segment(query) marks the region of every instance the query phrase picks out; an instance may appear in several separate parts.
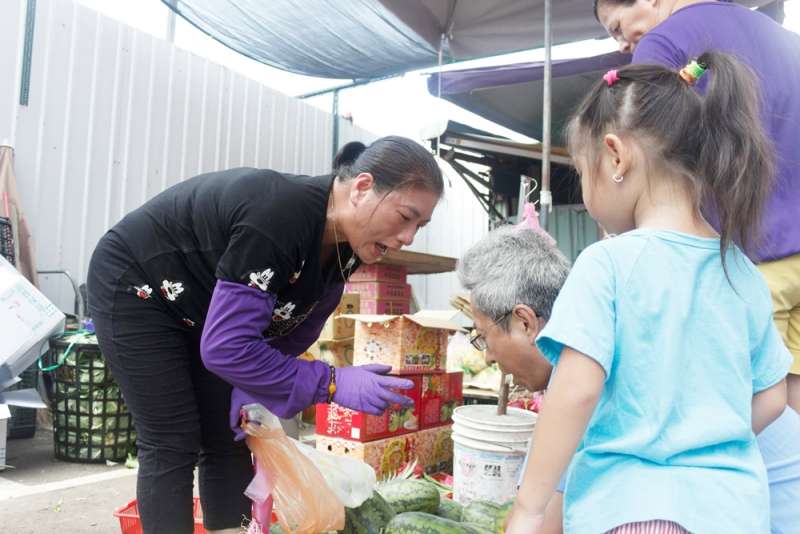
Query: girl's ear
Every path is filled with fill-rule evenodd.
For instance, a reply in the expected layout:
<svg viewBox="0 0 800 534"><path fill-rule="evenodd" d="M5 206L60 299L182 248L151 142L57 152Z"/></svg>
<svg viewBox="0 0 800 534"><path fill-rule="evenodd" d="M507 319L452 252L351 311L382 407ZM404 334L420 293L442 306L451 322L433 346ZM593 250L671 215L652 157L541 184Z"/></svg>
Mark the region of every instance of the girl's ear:
<svg viewBox="0 0 800 534"><path fill-rule="evenodd" d="M633 151L629 141L625 141L615 134L605 134L603 145L607 157L611 157L612 165L615 170L614 174L618 176L623 176L628 173L632 165Z"/></svg>

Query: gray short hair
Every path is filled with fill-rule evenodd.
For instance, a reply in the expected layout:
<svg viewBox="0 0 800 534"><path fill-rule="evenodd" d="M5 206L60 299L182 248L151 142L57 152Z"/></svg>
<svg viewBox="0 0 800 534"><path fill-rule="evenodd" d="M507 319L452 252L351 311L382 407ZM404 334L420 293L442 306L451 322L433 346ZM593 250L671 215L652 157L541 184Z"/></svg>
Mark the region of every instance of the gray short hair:
<svg viewBox="0 0 800 534"><path fill-rule="evenodd" d="M471 302L480 312L495 320L510 312L516 304L524 304L532 308L537 315L545 319L549 319L553 304L568 275L570 264L564 255L543 236L531 230L510 226L503 226L486 235L466 252L458 263L458 274L462 285L471 292ZM504 320L501 327L508 328Z"/></svg>

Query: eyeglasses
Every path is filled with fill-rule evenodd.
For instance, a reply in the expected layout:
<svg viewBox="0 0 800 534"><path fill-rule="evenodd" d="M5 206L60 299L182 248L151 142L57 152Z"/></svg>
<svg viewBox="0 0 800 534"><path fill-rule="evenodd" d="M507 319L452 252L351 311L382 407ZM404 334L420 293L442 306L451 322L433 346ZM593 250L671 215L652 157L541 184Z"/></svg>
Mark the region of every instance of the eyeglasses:
<svg viewBox="0 0 800 534"><path fill-rule="evenodd" d="M485 351L488 347L487 343L483 335L479 334L475 330L470 337L469 340L473 347L480 351ZM493 321L492 320L492 324L498 325L508 317L514 311L512 309Z"/></svg>

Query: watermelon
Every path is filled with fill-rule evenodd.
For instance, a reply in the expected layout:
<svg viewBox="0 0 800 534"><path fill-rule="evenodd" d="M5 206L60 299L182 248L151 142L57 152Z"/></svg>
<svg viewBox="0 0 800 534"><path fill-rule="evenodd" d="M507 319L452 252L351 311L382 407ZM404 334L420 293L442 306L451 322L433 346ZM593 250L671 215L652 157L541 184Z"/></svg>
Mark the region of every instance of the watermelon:
<svg viewBox="0 0 800 534"><path fill-rule="evenodd" d="M482 526L485 532L490 532L495 530L495 519L500 510L500 506L494 503L486 501L473 501L464 507L461 518L464 523L474 523Z"/></svg>
<svg viewBox="0 0 800 534"><path fill-rule="evenodd" d="M442 497L440 501L440 505L436 513L437 516L459 522L461 521L462 511L463 507L458 503L448 498Z"/></svg>
<svg viewBox="0 0 800 534"><path fill-rule="evenodd" d="M458 522L436 516L431 514L419 512L405 512L397 515L386 527L383 534L486 534L486 531L479 527Z"/></svg>
<svg viewBox="0 0 800 534"><path fill-rule="evenodd" d="M513 505L514 501L512 500L500 506L497 513L495 517L494 530L495 534L505 534L505 522L510 512Z"/></svg>
<svg viewBox="0 0 800 534"><path fill-rule="evenodd" d="M394 510L398 514L406 512L425 512L431 514L435 514L439 508L440 496L438 489L433 485L422 480L409 479L407 480L395 480L380 486L377 491Z"/></svg>
<svg viewBox="0 0 800 534"><path fill-rule="evenodd" d="M373 496L353 511L358 517L365 530L365 534L380 534L382 530L396 515L393 509L383 498L379 493L373 491Z"/></svg>
<svg viewBox="0 0 800 534"><path fill-rule="evenodd" d="M345 526L343 530L337 531L340 534L367 534L368 531L356 509L345 508Z"/></svg>

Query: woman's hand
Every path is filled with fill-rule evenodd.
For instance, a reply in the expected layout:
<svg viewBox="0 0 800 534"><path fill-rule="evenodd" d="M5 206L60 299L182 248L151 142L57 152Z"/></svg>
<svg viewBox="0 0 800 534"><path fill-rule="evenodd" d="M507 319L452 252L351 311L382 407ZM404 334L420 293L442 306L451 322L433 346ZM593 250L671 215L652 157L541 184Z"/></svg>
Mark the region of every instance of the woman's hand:
<svg viewBox="0 0 800 534"><path fill-rule="evenodd" d="M516 501L513 506L506 520L504 534L536 534L540 532L544 524L544 510L540 511L535 510L531 511L526 509L520 505L519 501Z"/></svg>
<svg viewBox="0 0 800 534"><path fill-rule="evenodd" d="M411 399L393 391L390 389L411 389L414 383L409 380L385 375L391 370L390 366L374 364L340 368L336 369L336 391L333 397L334 402L345 407L375 415L382 415L390 404L411 405Z"/></svg>

